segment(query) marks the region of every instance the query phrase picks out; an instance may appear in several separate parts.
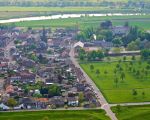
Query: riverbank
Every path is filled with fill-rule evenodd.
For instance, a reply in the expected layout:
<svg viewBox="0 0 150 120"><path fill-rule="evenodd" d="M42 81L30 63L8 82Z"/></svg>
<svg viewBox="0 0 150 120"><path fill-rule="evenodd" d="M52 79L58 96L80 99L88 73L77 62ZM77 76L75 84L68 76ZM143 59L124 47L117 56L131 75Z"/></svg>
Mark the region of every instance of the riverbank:
<svg viewBox="0 0 150 120"><path fill-rule="evenodd" d="M137 13L133 14L132 13L128 14L127 12L127 14L117 13L111 14L113 13L109 13L107 14L60 14L48 16L31 17L20 18L8 19L4 20L0 20L0 23L10 23L19 22L30 21L45 20L61 19L68 18L73 18L88 17L102 17L109 16L107 17L111 16L109 17L118 16L122 16L120 17L125 16L145 16L146 14Z"/></svg>

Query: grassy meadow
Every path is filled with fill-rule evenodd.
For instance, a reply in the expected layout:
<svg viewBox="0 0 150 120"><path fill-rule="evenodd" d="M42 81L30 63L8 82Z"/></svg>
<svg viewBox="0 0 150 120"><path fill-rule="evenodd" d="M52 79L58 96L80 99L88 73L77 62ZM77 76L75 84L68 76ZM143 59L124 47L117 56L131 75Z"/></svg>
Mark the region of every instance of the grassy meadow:
<svg viewBox="0 0 150 120"><path fill-rule="evenodd" d="M150 116L150 105L146 105L142 106L124 106L120 107L120 108L119 112L118 109L116 107L112 107L113 112L115 112L117 117L118 117L119 120L149 120Z"/></svg>
<svg viewBox="0 0 150 120"><path fill-rule="evenodd" d="M146 30L149 30L150 28L150 19L149 21L150 15L142 15L138 16L112 16L96 17L91 17L85 16L87 17L73 18L62 19L48 20L44 20L32 21L28 21L12 23L17 26L22 27L41 27L43 26L56 28L59 27L73 27L77 26L82 29L86 28L87 27L95 27L99 26L102 21L106 20L110 20L112 21L114 25L124 25L124 24L127 20L131 26L137 26ZM13 24L11 23L7 25Z"/></svg>
<svg viewBox="0 0 150 120"><path fill-rule="evenodd" d="M122 63L116 62L97 62L81 64L81 66L85 71L92 79L98 87L102 92L106 98L109 103L117 103L136 102L141 102L150 101L150 71L148 67L146 67L150 65L147 62L143 61L142 62L134 61L131 66L131 62L120 62ZM123 71L124 75L125 73L125 76L122 81L121 75ZM94 66L94 70L92 70L90 69L90 65L92 65ZM98 75L96 74L96 70L100 70L100 74ZM118 68L117 69L118 64L120 67ZM117 81L116 83L116 79L117 77ZM135 92L136 90L136 94Z"/></svg>
<svg viewBox="0 0 150 120"><path fill-rule="evenodd" d="M135 13L139 12L134 10L135 9L129 9L113 8L114 9L107 7L21 7L13 6L15 7L11 6L3 6L5 7L0 6L0 15L1 13L0 19L7 19L11 18L26 17L35 16L39 16L43 15L46 16L54 14L62 14L66 13L70 14L77 13L110 13L111 10L111 13ZM141 12L144 13L149 13L146 11L150 11L148 10Z"/></svg>
<svg viewBox="0 0 150 120"><path fill-rule="evenodd" d="M25 112L0 112L0 120L34 120L32 119L37 120L80 120L78 119L83 120L110 120L109 118L105 116L105 112L102 110L87 110L71 111L59 111L55 110L57 111L41 111Z"/></svg>

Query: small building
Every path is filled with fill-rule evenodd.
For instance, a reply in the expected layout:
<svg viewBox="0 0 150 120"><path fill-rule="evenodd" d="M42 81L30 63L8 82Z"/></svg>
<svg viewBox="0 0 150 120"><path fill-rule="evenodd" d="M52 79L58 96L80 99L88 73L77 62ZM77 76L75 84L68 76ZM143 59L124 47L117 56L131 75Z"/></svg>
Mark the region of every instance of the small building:
<svg viewBox="0 0 150 120"><path fill-rule="evenodd" d="M52 98L51 97L50 103L51 105L55 105L57 107L64 107L65 101L64 103L64 98L60 96L56 96Z"/></svg>
<svg viewBox="0 0 150 120"><path fill-rule="evenodd" d="M68 106L74 106L74 107L79 105L78 97L69 97L67 98L68 104Z"/></svg>
<svg viewBox="0 0 150 120"><path fill-rule="evenodd" d="M129 27L121 26L114 26L116 27L112 27L112 31L113 35L120 35L127 34L129 31L130 30Z"/></svg>

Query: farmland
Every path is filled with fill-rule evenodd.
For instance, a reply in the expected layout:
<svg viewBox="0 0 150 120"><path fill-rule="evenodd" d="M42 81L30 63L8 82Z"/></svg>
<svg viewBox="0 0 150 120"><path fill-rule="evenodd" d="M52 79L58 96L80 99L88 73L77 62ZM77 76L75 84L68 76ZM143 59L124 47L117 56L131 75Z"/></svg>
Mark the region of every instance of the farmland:
<svg viewBox="0 0 150 120"><path fill-rule="evenodd" d="M14 6L16 7L12 6L0 6L0 12L1 14L0 19L5 19L12 18L23 17L38 16L43 15L45 16L55 14L63 14L68 13L66 14L81 13L104 13L102 14L107 13L145 13L149 14L149 9L144 9L141 11L137 10L139 9L135 9L129 8L130 9L122 8L114 8L99 6L92 7L90 6L86 6L82 7L78 6L74 7L75 6L65 7L30 7L32 6L28 7L20 7Z"/></svg>
<svg viewBox="0 0 150 120"><path fill-rule="evenodd" d="M63 19L51 20L47 20L31 21L26 21L22 22L14 23L16 26L23 27L39 27L44 26L57 28L55 27L73 27L77 26L81 28L81 29L87 27L96 27L100 25L100 21L101 22L105 20L110 20L112 21L114 25L123 25L127 20L131 26L137 26L142 28L146 30L149 30L150 28L150 22L149 18L150 16L148 15L141 15L139 16L112 16L96 17L87 17L89 16L78 18L71 18Z"/></svg>
<svg viewBox="0 0 150 120"><path fill-rule="evenodd" d="M117 103L136 102L141 102L150 101L150 75L145 75L145 71L149 63L141 61L143 62L134 61L131 66L131 62L120 62L122 63L114 62L98 62L81 64L81 66L92 79L98 87L102 92L106 98L109 103ZM118 65L119 65L121 69L114 73L116 70ZM121 79L121 75L123 71L125 75L123 79ZM94 67L94 70L91 71L90 66L91 65L95 66ZM97 76L95 70L99 70L100 72L99 76L98 74ZM148 69L148 74L149 74L150 71ZM140 76L136 75L139 74ZM136 93L136 94L133 93L137 92ZM117 83L116 81L117 78ZM138 70L138 74L137 72Z"/></svg>
<svg viewBox="0 0 150 120"><path fill-rule="evenodd" d="M125 107L120 107L120 108L119 112L116 107L113 107L112 109L116 114L119 120L148 120L150 117L150 113L149 115L150 111L150 106L148 105L144 105L146 106L125 106L127 107L123 106Z"/></svg>
<svg viewBox="0 0 150 120"><path fill-rule="evenodd" d="M109 118L105 116L105 112L101 110L87 110L71 111L60 111L56 110L58 111L41 111L25 112L6 112L0 113L0 119L3 120L20 120L18 119L23 120L33 120L33 117L36 120L80 120L78 119L83 120L109 120Z"/></svg>

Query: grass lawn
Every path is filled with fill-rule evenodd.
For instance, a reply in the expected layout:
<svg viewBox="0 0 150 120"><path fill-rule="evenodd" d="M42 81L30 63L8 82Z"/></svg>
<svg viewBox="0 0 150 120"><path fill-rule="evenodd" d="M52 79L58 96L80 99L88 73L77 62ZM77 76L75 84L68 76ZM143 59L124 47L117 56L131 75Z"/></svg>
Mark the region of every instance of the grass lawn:
<svg viewBox="0 0 150 120"><path fill-rule="evenodd" d="M140 62L134 62L131 66L129 62L121 62L120 65L122 67L124 74L125 72L125 77L123 81L121 78L121 73L118 69L116 74L116 76L114 72L116 68L116 65L120 63L116 62L109 62L111 63L105 62L97 62L95 63L87 63L83 64L82 62L81 66L85 71L92 79L96 84L100 90L101 90L108 101L110 103L115 103L134 102L139 102L150 101L150 70L146 70L146 66L148 66L148 63L146 62L138 63ZM91 72L90 65L92 65L94 66L94 70L92 71ZM133 89L135 89L137 93L137 95L133 95ZM97 68L100 72L100 73L98 76L96 73ZM115 75L118 79L118 81L116 84L115 79ZM148 71L148 75L146 77L145 72L146 71ZM138 77L137 72L138 71L140 71L139 75ZM105 71L109 72L106 74L103 72ZM135 70L133 73L133 68ZM130 67L132 70L129 70ZM144 91L144 96L143 94Z"/></svg>
<svg viewBox="0 0 150 120"><path fill-rule="evenodd" d="M123 105L120 109L120 111L119 113L117 109L115 108L117 107L112 107L112 109L116 114L119 120L149 120L150 118L150 105L146 105L144 106L130 106L126 107L124 106L123 108Z"/></svg>
<svg viewBox="0 0 150 120"><path fill-rule="evenodd" d="M102 110L83 110L79 111L40 111L36 112L38 111L30 112L10 112L2 113L1 111L0 116L0 120L34 120L32 119L37 120L109 120L109 118L105 116L105 112ZM49 119L46 119L47 118Z"/></svg>
<svg viewBox="0 0 150 120"><path fill-rule="evenodd" d="M137 26L147 30L150 29L150 19L149 21L150 15L141 15L139 16L113 16L97 17L89 17L73 18L52 20L45 20L33 21L29 21L13 23L14 24L17 26L24 27L39 27L44 26L56 28L57 27L73 27L78 26L82 29L86 28L87 27L95 27L99 26L102 21L106 20L110 20L112 21L114 25L123 25L127 20L131 26L134 25L132 26Z"/></svg>

